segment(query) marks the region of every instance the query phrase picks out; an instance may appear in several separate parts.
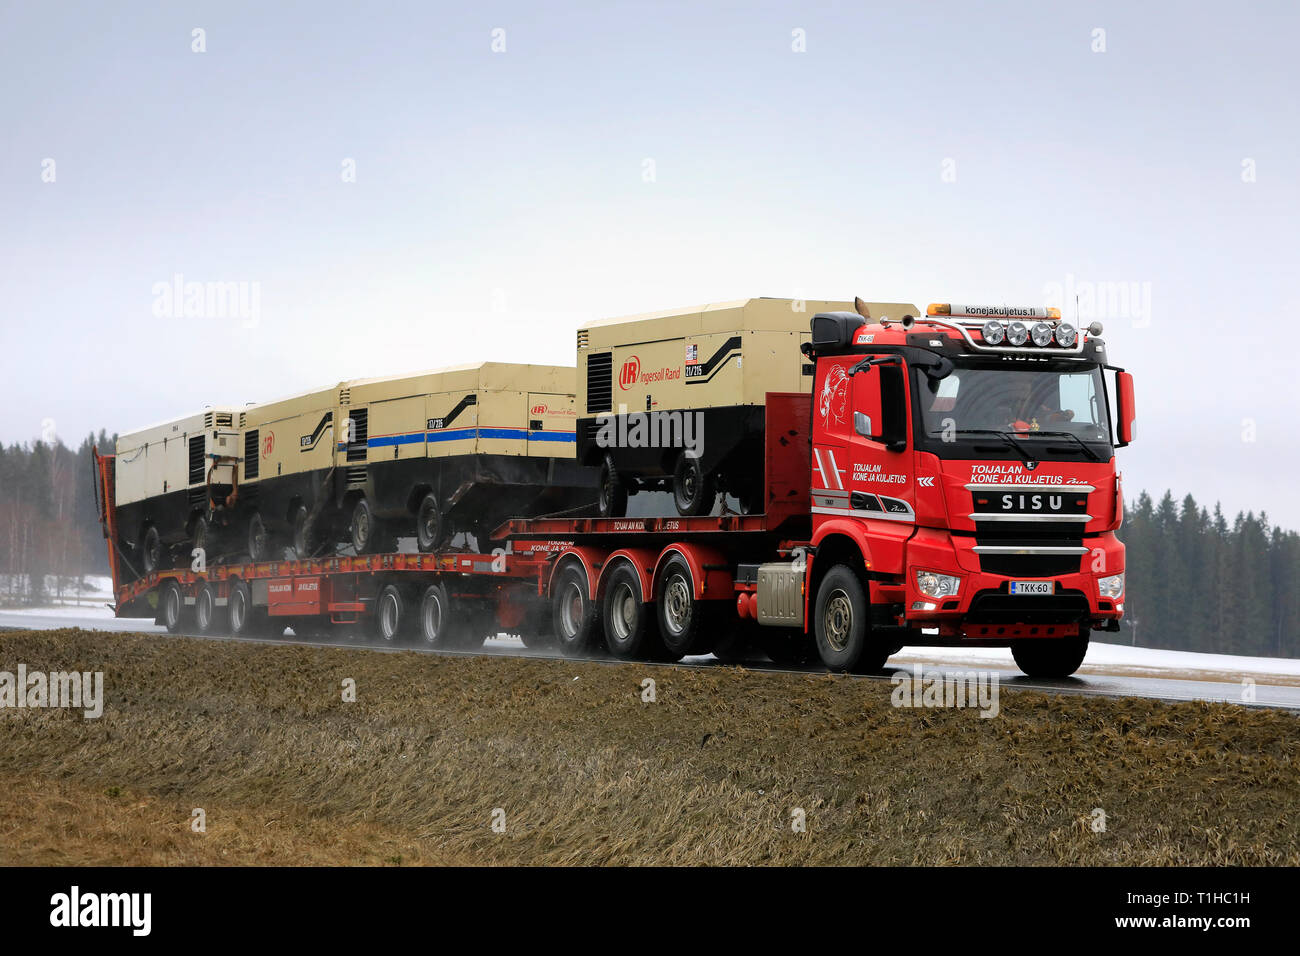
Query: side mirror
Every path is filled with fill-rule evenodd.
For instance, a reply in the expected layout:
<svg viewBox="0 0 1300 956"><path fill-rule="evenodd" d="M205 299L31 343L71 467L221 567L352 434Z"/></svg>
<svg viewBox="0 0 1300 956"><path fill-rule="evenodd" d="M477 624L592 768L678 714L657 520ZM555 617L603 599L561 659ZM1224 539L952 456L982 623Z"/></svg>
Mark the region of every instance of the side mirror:
<svg viewBox="0 0 1300 956"><path fill-rule="evenodd" d="M861 412L854 412L854 424L855 432L859 435L866 438L873 438L872 425L872 421L871 417Z"/></svg>
<svg viewBox="0 0 1300 956"><path fill-rule="evenodd" d="M854 376L854 432L864 438L884 443L889 451L902 451L907 447L906 389L903 367L896 365L873 366Z"/></svg>
<svg viewBox="0 0 1300 956"><path fill-rule="evenodd" d="M1134 434L1135 413L1133 376L1125 371L1121 371L1116 374L1117 396L1117 418L1119 445L1125 446L1132 442Z"/></svg>

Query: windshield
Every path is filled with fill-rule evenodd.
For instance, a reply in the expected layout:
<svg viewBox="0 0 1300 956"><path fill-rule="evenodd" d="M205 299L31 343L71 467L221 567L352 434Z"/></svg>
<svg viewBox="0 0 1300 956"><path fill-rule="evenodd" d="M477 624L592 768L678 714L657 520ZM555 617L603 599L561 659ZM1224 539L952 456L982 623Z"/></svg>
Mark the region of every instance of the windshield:
<svg viewBox="0 0 1300 956"><path fill-rule="evenodd" d="M1109 442L1109 421L1101 369L1096 366L1019 367L1004 365L958 365L948 376L934 381L920 371L916 372L923 436L946 442L993 432L1032 438L1035 433L1055 433L1056 437L1085 442Z"/></svg>

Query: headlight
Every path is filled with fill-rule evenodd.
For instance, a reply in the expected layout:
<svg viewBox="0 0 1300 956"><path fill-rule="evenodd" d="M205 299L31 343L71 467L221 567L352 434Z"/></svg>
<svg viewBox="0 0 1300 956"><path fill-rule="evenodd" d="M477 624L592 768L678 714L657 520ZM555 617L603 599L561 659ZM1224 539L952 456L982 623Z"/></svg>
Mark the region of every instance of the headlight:
<svg viewBox="0 0 1300 956"><path fill-rule="evenodd" d="M924 596L931 598L938 599L955 596L958 592L961 580L959 577L927 571L916 571L916 579L918 591Z"/></svg>
<svg viewBox="0 0 1300 956"><path fill-rule="evenodd" d="M1114 600L1120 597L1124 592L1124 573L1098 578L1097 582L1100 596Z"/></svg>
<svg viewBox="0 0 1300 956"><path fill-rule="evenodd" d="M1052 340L1053 331L1052 327L1042 322L1038 322L1032 328L1031 334L1035 346L1040 347L1046 347Z"/></svg>
<svg viewBox="0 0 1300 956"><path fill-rule="evenodd" d="M1022 345L1027 341L1028 335L1028 330L1024 323L1017 321L1013 321L1009 326L1007 330L1007 339L1010 344L1014 346L1018 346Z"/></svg>
<svg viewBox="0 0 1300 956"><path fill-rule="evenodd" d="M1071 325L1067 323L1063 323L1058 325L1055 331L1055 338L1058 344L1065 348L1069 348L1073 347L1077 339L1077 330Z"/></svg>
<svg viewBox="0 0 1300 956"><path fill-rule="evenodd" d="M989 321L984 324L982 331L984 342L990 345L997 345L1001 343L1005 337L1005 328L999 321Z"/></svg>

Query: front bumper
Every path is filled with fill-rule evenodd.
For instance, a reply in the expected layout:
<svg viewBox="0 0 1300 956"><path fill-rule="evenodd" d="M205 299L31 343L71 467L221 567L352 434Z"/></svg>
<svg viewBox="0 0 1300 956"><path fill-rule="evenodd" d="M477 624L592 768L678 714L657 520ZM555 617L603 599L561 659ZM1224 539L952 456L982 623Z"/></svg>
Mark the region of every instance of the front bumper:
<svg viewBox="0 0 1300 956"><path fill-rule="evenodd" d="M922 529L907 543L904 597L904 623L913 628L937 628L941 638L977 641L1003 641L1023 638L1060 637L1078 633L1081 628L1115 630L1123 614L1124 594L1114 599L1100 595L1097 580L1124 571L1124 546L1111 532L1084 538L1077 566L1067 559L1073 570L1061 572L1061 554L1043 554L1044 573L1037 573L1031 545L1019 559L1025 569L1013 575L982 570L981 554L974 536L954 535L931 529ZM960 578L957 595L937 597L921 593L917 584L917 571L928 571ZM1053 595L1012 595L1009 590L1010 581L1053 581Z"/></svg>

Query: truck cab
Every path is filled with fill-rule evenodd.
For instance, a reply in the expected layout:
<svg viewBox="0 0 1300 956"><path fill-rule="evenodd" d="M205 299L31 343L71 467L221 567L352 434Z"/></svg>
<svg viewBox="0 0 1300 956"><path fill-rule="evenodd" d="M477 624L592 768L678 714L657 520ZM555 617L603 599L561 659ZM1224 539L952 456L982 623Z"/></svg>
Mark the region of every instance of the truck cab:
<svg viewBox="0 0 1300 956"><path fill-rule="evenodd" d="M814 316L805 353L815 363L810 484L812 529L807 608L821 656L833 670L877 669L889 654L908 644L1010 646L1021 669L1033 676L1066 676L1080 666L1091 630L1118 630L1124 599L1124 546L1116 536L1124 510L1114 451L1131 441L1134 415L1132 377L1109 363L1099 324L1078 330L1053 309L931 304L925 317L824 313Z"/></svg>

